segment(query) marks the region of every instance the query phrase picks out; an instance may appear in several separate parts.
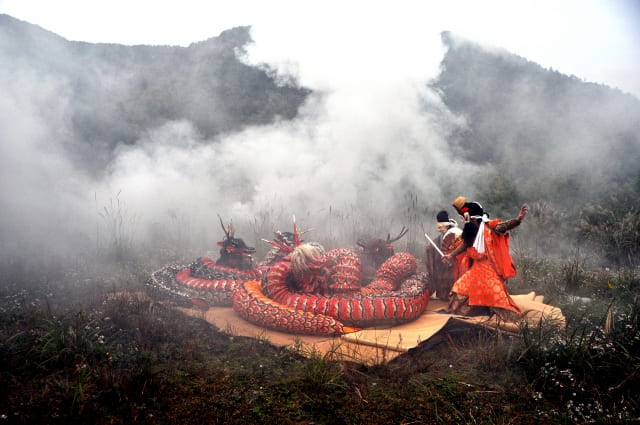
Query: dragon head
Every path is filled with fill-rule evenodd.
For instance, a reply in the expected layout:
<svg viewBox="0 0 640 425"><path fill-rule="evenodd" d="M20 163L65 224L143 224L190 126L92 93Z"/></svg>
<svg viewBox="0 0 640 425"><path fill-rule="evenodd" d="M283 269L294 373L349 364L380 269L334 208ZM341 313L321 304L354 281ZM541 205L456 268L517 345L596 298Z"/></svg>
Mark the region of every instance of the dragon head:
<svg viewBox="0 0 640 425"><path fill-rule="evenodd" d="M363 257L368 260L373 262L376 266L380 266L386 259L394 255L394 248L392 244L404 236L409 230L403 226L399 234L395 237L391 238L388 232L386 239L377 238L366 241L361 239L357 241L357 245L362 248Z"/></svg>
<svg viewBox="0 0 640 425"><path fill-rule="evenodd" d="M245 269L252 268L253 264L252 254L256 251L254 247L249 246L241 239L234 236L235 230L231 221L226 229L223 223L222 218L218 215L225 236L222 241L220 241L216 244L221 247L220 249L220 257L217 261L217 264L232 268Z"/></svg>

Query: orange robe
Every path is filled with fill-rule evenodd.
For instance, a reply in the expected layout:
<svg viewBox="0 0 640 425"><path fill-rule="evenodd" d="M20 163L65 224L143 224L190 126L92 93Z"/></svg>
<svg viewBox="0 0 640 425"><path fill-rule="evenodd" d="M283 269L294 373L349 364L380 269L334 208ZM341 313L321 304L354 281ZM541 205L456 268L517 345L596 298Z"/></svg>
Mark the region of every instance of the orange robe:
<svg viewBox="0 0 640 425"><path fill-rule="evenodd" d="M474 247L468 247L465 252L468 258L473 260L471 268L464 273L454 284L451 291L468 297L468 306L482 306L505 309L520 314L520 310L508 293L504 280L515 275L515 268L508 251L508 234L500 234L494 230L500 220L494 219L484 225L485 251L482 255Z"/></svg>

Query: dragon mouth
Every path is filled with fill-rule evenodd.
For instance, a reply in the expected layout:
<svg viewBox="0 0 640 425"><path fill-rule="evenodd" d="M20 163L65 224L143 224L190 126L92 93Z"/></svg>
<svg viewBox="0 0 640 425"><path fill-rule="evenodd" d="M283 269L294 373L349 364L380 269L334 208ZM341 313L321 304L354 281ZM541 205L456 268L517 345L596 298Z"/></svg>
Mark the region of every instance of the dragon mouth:
<svg viewBox="0 0 640 425"><path fill-rule="evenodd" d="M241 251L240 255L245 258L252 260L253 260L253 254L255 254L255 249L245 249Z"/></svg>

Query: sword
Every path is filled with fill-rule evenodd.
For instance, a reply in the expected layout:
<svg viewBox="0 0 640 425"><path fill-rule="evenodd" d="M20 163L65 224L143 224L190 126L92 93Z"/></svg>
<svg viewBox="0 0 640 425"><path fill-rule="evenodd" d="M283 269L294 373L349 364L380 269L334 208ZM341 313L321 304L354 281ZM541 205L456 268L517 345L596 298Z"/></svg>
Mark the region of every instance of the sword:
<svg viewBox="0 0 640 425"><path fill-rule="evenodd" d="M424 225L422 225L422 227L424 234L425 237L431 244L435 249L441 256L442 257L444 257L444 255L442 252L432 239L429 237L424 228Z"/></svg>

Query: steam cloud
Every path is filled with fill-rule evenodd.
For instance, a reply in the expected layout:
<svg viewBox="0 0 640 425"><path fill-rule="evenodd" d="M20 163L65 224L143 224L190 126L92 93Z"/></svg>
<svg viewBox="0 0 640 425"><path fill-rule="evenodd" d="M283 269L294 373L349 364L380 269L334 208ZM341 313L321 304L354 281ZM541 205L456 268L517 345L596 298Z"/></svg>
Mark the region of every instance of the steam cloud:
<svg viewBox="0 0 640 425"><path fill-rule="evenodd" d="M453 197L463 194L473 198L472 187L461 176L482 173L478 166L460 160L447 144L451 131L465 126L464 120L449 111L436 93L428 88L429 79L436 77L443 50L438 33L426 30L420 40L401 39L415 47L411 54L396 56L397 36L392 43L383 32L374 40L355 37L334 51L306 40L277 51L274 45L291 42L257 30L245 61L252 64L270 63L284 80L290 73L313 92L295 120L254 127L206 141L188 121L169 121L152 128L133 144L118 146L106 169L97 172L78 166L72 139L67 94L70 81L44 80L28 74L0 73L0 165L1 180L0 255L6 258L27 252L43 256L74 256L92 252L113 237L145 247L169 246L178 251L199 253L214 248L221 235L217 214L235 223L237 234L256 246L276 229L290 230L292 214L297 216L299 228L314 228L314 238L330 237L353 246L357 232L370 232L380 236L410 222L432 224L436 211L450 206ZM283 50L300 60L294 64L278 53ZM107 85L109 81L96 80L95 85ZM98 107L89 112L100 116Z"/></svg>
<svg viewBox="0 0 640 425"><path fill-rule="evenodd" d="M107 168L99 173L79 167L73 157L83 150L72 142L67 93L70 81L43 80L33 75L3 75L1 85L4 95L0 103L0 164L2 196L0 229L2 254L75 255L88 252L113 237L132 238L142 245L179 243L196 249L211 248L221 236L217 214L234 222L239 234L254 243L277 229L290 230L292 214L297 216L301 228L316 228L316 238L327 232L327 218L342 217L342 225L357 222L362 227L385 234L406 223L404 197L408 193L433 210L449 205L438 184L456 180L460 166L446 149L446 135L454 120L435 94L425 88L441 57L442 49L436 36L438 56L427 56L428 64L395 63L393 68L370 71L375 64L359 59L342 61L343 68L323 75L303 58L296 78L315 91L294 121L280 121L272 125L255 127L214 140L205 140L188 121L168 122L151 129L132 145L119 145ZM278 62L255 43L245 60L257 64L269 60ZM97 107L89 112L98 116L103 112ZM346 236L340 235L344 243L355 243ZM97 79L97 88L109 83ZM333 238L342 233L333 228ZM82 66L71 62L68 67Z"/></svg>
<svg viewBox="0 0 640 425"><path fill-rule="evenodd" d="M455 181L460 170L446 149L445 132L440 119L448 113L436 96L426 91L425 85L397 84L391 88L374 84L361 88L341 87L312 96L300 112L300 117L292 122L282 121L273 125L250 128L215 141L202 140L189 122L170 122L152 131L132 147L119 151L111 166L109 176L98 183L100 193L114 193L119 190L129 207L144 214L145 220L156 223L165 221L168 211L180 212L195 232L218 233L216 213L239 224L254 222L260 214L271 214L278 229L291 229L291 215L296 215L304 227L313 227L323 234L322 222L331 214L343 214L349 212L374 223L399 226L404 219L400 214L404 208L403 197L410 191L422 201L428 199L433 209L450 204L444 198L438 184L444 181ZM425 114L425 101L430 95L433 114ZM265 229L268 233L260 236L267 238L274 229ZM392 231L381 227L380 232Z"/></svg>

